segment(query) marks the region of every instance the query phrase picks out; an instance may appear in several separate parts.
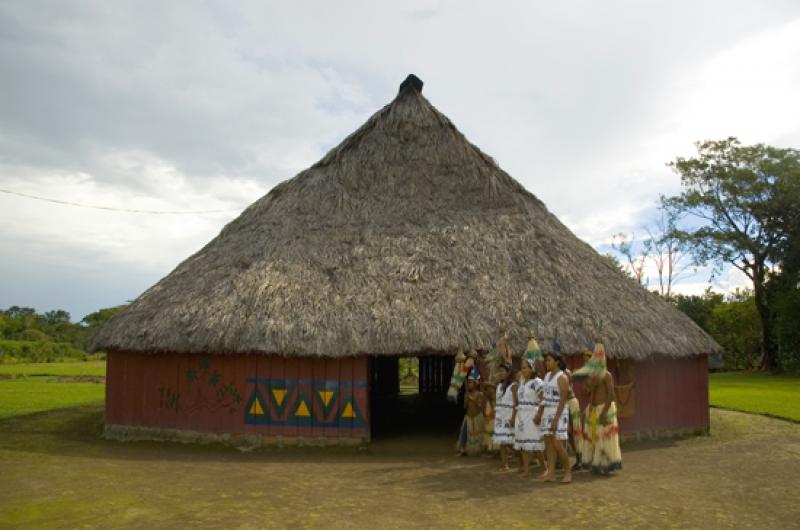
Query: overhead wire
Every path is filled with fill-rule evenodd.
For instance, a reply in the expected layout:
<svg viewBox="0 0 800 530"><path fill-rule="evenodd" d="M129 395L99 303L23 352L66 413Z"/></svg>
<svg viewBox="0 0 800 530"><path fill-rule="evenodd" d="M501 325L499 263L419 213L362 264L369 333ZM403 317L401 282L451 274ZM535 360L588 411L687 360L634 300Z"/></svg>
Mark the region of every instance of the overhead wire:
<svg viewBox="0 0 800 530"><path fill-rule="evenodd" d="M224 209L210 210L190 210L178 211L119 208L115 207L85 204L77 202L51 198L0 188L0 192L8 194L41 201L70 206L109 211L132 213L164 215L193 215L204 214L227 213L239 212L242 209L232 209L228 210Z"/></svg>

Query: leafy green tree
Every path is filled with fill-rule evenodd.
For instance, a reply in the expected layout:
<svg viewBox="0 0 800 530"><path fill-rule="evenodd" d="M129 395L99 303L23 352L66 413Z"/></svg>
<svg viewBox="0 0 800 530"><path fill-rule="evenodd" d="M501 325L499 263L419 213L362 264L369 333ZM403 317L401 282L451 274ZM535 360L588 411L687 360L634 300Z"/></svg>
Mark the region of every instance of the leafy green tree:
<svg viewBox="0 0 800 530"><path fill-rule="evenodd" d="M680 175L683 189L680 195L662 198L662 206L668 211L694 222L694 226L674 230L672 235L684 243L698 264L714 263L717 272L727 263L740 270L751 280L761 328L761 368L780 371L777 346L774 336L774 317L766 287L769 276L780 265L800 213L800 150L782 149L760 144L744 146L734 137L719 141L697 143L698 156L691 158L678 158L669 165Z"/></svg>
<svg viewBox="0 0 800 530"><path fill-rule="evenodd" d="M20 335L20 340L27 341L33 341L52 342L52 338L48 335L40 330L36 329L25 329Z"/></svg>
<svg viewBox="0 0 800 530"><path fill-rule="evenodd" d="M27 307L12 306L4 312L7 316L12 319L35 319L37 316L35 309Z"/></svg>
<svg viewBox="0 0 800 530"><path fill-rule="evenodd" d="M12 306L3 312L5 317L3 336L9 338L13 338L20 333L27 329L36 327L38 316L34 309L26 307Z"/></svg>
<svg viewBox="0 0 800 530"><path fill-rule="evenodd" d="M760 352L761 332L759 315L755 305L755 300L751 293L745 292L734 296L724 303L717 304L712 310L708 320L709 332L724 349L723 356L726 368L751 369L758 363Z"/></svg>
<svg viewBox="0 0 800 530"><path fill-rule="evenodd" d="M127 305L120 305L118 306L101 309L85 316L81 321L82 324L90 328L99 328L107 322L114 316L124 309Z"/></svg>
<svg viewBox="0 0 800 530"><path fill-rule="evenodd" d="M62 310L53 310L46 312L43 316L45 321L49 324L53 325L57 324L70 323L70 313L66 311Z"/></svg>
<svg viewBox="0 0 800 530"><path fill-rule="evenodd" d="M15 358L34 360L49 361L66 357L86 356L85 350L94 333L98 331L102 325L125 307L123 306L101 309L88 315L79 323L72 323L68 312L61 310L54 310L39 314L33 308L13 306L5 310L0 310L0 360Z"/></svg>
<svg viewBox="0 0 800 530"><path fill-rule="evenodd" d="M688 316L700 327L708 333L712 333L711 324L711 316L715 307L725 302L722 294L713 292L709 287L702 295L683 295L679 294L664 297L667 301L671 303Z"/></svg>
<svg viewBox="0 0 800 530"><path fill-rule="evenodd" d="M776 337L780 353L781 369L800 374L800 287L796 283L794 287L788 286L776 296Z"/></svg>
<svg viewBox="0 0 800 530"><path fill-rule="evenodd" d="M776 317L776 338L780 354L781 366L784 370L799 373L800 369L800 228L786 247L784 260L780 271L771 278L768 285L771 300L774 300L774 306Z"/></svg>

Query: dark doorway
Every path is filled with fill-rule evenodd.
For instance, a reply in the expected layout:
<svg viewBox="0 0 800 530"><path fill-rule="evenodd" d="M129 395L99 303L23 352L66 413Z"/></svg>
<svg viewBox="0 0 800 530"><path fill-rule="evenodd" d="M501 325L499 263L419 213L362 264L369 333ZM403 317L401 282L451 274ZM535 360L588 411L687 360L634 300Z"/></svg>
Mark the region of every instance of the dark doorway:
<svg viewBox="0 0 800 530"><path fill-rule="evenodd" d="M454 364L454 358L450 356L438 356L433 355L416 357L417 373L416 393L408 370L412 367L408 362L399 363L400 357L377 356L370 358L370 403L371 435L372 439L412 434L453 435L454 440L463 417L463 406L461 401L454 403L446 399L447 391Z"/></svg>

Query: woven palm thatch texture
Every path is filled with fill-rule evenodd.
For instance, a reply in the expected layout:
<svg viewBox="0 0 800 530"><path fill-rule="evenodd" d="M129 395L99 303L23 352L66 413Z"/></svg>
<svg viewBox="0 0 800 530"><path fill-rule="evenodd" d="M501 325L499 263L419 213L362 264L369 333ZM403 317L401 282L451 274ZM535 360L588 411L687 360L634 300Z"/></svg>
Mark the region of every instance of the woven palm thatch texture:
<svg viewBox="0 0 800 530"><path fill-rule="evenodd" d="M454 354L458 349L485 348L497 335L498 324L507 324L515 353L523 352L527 335L526 323L533 322L538 338L558 335L564 354L581 352L597 331L595 323L602 320L604 341L610 357L641 359L655 354L677 357L718 352L720 347L687 317L638 285L568 230L541 202L462 135L451 122L423 97L420 83L405 83L396 98L314 165L277 186L246 209L215 238L142 295L102 329L93 342L94 349L158 352L246 353L336 357L359 355Z"/></svg>

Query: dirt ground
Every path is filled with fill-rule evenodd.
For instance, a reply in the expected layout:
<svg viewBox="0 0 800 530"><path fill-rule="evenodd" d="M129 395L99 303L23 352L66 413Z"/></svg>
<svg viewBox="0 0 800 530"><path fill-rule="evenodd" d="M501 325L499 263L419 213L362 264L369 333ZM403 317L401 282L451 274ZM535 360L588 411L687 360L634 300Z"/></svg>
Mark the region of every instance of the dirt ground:
<svg viewBox="0 0 800 530"><path fill-rule="evenodd" d="M499 461L487 458L457 458L452 455L453 439L442 436L391 436L374 442L369 449L277 449L243 454L227 448L187 446L176 444L110 442L101 439L102 409L96 405L43 413L0 422L0 528L382 528L573 528L586 527L797 528L800 520L797 496L800 473L800 424L729 411L712 410L712 435L679 440L626 443L623 447L624 471L610 478L578 473L572 485L548 484L496 472Z"/></svg>

